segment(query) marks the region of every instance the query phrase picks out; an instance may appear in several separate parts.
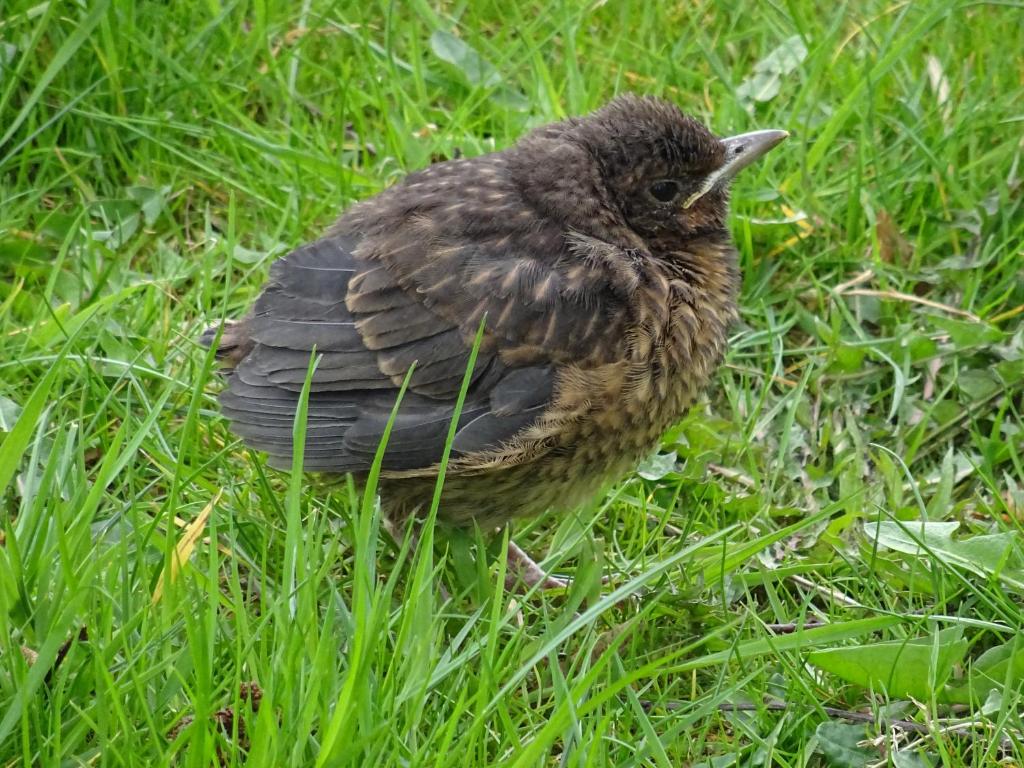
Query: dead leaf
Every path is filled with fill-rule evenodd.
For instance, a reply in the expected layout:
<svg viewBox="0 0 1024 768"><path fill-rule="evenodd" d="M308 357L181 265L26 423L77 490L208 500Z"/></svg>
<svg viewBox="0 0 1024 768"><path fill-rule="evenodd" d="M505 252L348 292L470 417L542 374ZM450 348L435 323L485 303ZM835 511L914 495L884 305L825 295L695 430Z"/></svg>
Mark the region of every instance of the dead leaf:
<svg viewBox="0 0 1024 768"><path fill-rule="evenodd" d="M166 584L174 581L177 577L183 564L188 561L205 527L213 508L222 495L223 489L213 498L203 509L194 521L189 524L185 529L182 536L171 555L170 561L160 575L152 596L151 604L155 605L160 601Z"/></svg>
<svg viewBox="0 0 1024 768"><path fill-rule="evenodd" d="M247 752L250 747L247 723L245 719L245 712L238 712L230 706L218 710L211 715L211 719L227 740L237 736L235 744L239 750ZM239 689L239 698L242 704L247 704L249 712L256 714L259 710L263 695L261 688L257 682L241 682ZM166 738L172 741L196 720L193 715L185 715L167 732ZM218 745L217 752L217 764L226 765L231 763L230 756Z"/></svg>
<svg viewBox="0 0 1024 768"><path fill-rule="evenodd" d="M88 635L87 628L82 626L79 631L71 636L60 646L55 657L54 662L44 678L45 682L49 683L53 676L62 664L75 641L84 642L88 640ZM27 646L21 645L20 651L28 666L33 666L38 663L39 657L38 652Z"/></svg>
<svg viewBox="0 0 1024 768"><path fill-rule="evenodd" d="M44 682L49 683L52 677L59 669L75 641L84 642L88 640L88 634L86 626L82 626L76 635L69 637L59 648L53 665L47 673Z"/></svg>
<svg viewBox="0 0 1024 768"><path fill-rule="evenodd" d="M949 102L950 94L950 85L941 62L933 55L927 55L926 60L926 71L931 88L935 96L936 102L941 109L941 113L944 120L948 120L951 113L951 106Z"/></svg>
<svg viewBox="0 0 1024 768"><path fill-rule="evenodd" d="M903 236L889 213L884 210L879 210L876 217L876 235L879 245L879 257L885 263L905 265L913 250L911 245Z"/></svg>

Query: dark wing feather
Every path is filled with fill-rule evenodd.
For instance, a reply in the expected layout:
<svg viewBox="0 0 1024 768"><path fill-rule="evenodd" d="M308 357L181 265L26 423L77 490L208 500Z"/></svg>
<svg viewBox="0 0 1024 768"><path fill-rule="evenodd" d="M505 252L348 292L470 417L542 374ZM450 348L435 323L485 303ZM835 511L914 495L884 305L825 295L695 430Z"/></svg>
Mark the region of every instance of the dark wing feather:
<svg viewBox="0 0 1024 768"><path fill-rule="evenodd" d="M509 436L533 424L550 404L554 379L551 366L536 366L512 370L493 386L489 395L489 407L459 428L453 443L453 450L463 454L478 450L478 446L498 445Z"/></svg>
<svg viewBox="0 0 1024 768"><path fill-rule="evenodd" d="M405 292L462 333L464 339L473 336L486 315L487 349L497 351L505 362L555 363L594 366L623 359L626 354L631 298L641 271L630 252L607 245L604 254L583 238L572 238L556 224L533 214L524 220L520 215L524 208L496 209L465 217L492 222L495 231L461 234L458 218L465 212L441 207L430 210L405 227L371 231L356 252L374 263L381 264ZM365 210L357 208L348 227L374 226ZM340 231L347 231L345 217L339 224Z"/></svg>
<svg viewBox="0 0 1024 768"><path fill-rule="evenodd" d="M353 252L351 239L332 236L300 248L273 266L269 282L243 326L249 336L248 354L233 368L220 398L223 412L232 421L232 428L250 447L268 452L272 466L290 467L294 416L313 350L320 358L311 383L304 457L306 470L366 472L373 460L407 370L417 364L393 426L384 460L384 470L426 469L439 461L471 351L462 331L412 298L383 267L363 262ZM497 447L536 418L538 408L551 393L551 369L535 374L534 400L501 396L525 381L522 370L508 370L491 353L478 356L470 393L461 415L456 454ZM500 415L494 412L495 392L502 404Z"/></svg>

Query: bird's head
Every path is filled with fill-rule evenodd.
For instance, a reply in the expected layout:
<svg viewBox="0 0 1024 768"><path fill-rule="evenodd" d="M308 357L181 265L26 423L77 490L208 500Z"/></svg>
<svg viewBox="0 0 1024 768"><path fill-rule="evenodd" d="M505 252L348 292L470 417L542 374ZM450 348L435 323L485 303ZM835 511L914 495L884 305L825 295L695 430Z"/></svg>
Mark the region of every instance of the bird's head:
<svg viewBox="0 0 1024 768"><path fill-rule="evenodd" d="M725 234L730 182L736 174L781 142L789 134L780 130L763 130L720 139L669 101L627 94L619 97L592 114L542 128L525 138L520 147L530 147L534 161L527 173L529 185L549 202L553 213L561 215L574 227L599 229L587 233L602 236L624 226L646 243L662 242L681 246L691 239Z"/></svg>

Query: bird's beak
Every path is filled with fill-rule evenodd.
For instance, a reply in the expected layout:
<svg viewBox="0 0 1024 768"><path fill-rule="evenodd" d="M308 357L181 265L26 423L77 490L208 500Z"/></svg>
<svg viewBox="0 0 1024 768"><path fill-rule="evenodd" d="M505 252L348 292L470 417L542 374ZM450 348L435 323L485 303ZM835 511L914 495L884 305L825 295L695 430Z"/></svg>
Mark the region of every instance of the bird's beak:
<svg viewBox="0 0 1024 768"><path fill-rule="evenodd" d="M760 130L729 137L721 140L725 153L726 160L723 165L708 175L697 191L690 195L683 204L683 208L689 208L698 200L718 185L726 183L742 170L753 163L789 136L788 132L783 130Z"/></svg>

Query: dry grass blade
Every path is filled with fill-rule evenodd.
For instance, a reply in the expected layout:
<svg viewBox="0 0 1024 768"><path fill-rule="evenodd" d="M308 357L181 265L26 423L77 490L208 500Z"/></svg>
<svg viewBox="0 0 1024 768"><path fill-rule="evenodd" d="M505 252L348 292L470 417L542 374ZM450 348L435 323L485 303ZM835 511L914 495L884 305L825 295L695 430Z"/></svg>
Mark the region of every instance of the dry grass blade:
<svg viewBox="0 0 1024 768"><path fill-rule="evenodd" d="M216 495L203 509L193 522L186 527L181 538L176 545L170 561L160 576L153 593L151 602L154 606L159 602L163 595L166 584L173 582L177 577L183 564L188 560L204 530L212 510L221 497L223 490L219 490Z"/></svg>
<svg viewBox="0 0 1024 768"><path fill-rule="evenodd" d="M922 297L898 291L854 288L841 291L837 289L833 290L834 295L853 296L866 296L918 304L942 311L946 313L962 317L978 323L984 322L980 317L968 311Z"/></svg>

